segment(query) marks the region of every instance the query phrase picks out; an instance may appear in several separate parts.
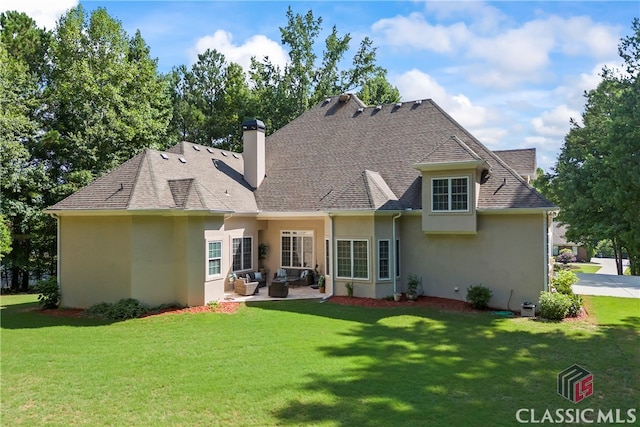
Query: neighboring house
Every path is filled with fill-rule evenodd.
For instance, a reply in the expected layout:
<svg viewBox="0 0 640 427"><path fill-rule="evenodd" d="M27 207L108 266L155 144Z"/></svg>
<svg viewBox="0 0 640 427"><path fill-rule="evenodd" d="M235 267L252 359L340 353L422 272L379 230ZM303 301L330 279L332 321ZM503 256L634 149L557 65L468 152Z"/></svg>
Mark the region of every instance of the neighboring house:
<svg viewBox="0 0 640 427"><path fill-rule="evenodd" d="M582 262L589 261L587 252L587 248L583 245L568 241L565 236L567 229L566 225L562 225L556 222L553 222L553 256L557 256L562 249L570 249L576 257L578 261Z"/></svg>
<svg viewBox="0 0 640 427"><path fill-rule="evenodd" d="M431 100L367 107L353 94L330 97L265 139L265 127L258 119L244 123L244 154L238 154L183 142L164 152L148 149L46 211L58 218L59 274L63 306L84 307L130 297L152 305L175 302L193 306L224 298L225 291L229 291L228 274L258 268L258 244L267 244L270 250L263 262L272 274L279 268L316 267L327 276L328 293L346 294L345 283L353 283L355 296L382 298L404 289L410 273L421 277L425 295L464 300L469 285L482 284L493 290L492 307L517 309L523 301L537 301L540 291L547 289L551 255L551 216L555 208L502 159L485 147Z"/></svg>

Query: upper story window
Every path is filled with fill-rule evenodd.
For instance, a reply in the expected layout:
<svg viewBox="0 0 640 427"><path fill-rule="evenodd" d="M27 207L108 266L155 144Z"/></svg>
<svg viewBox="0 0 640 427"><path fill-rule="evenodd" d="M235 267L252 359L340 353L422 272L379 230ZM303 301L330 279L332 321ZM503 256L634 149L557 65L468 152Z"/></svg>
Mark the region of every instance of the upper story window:
<svg viewBox="0 0 640 427"><path fill-rule="evenodd" d="M469 177L456 177L454 178L432 178L432 212L461 212L469 210Z"/></svg>
<svg viewBox="0 0 640 427"><path fill-rule="evenodd" d="M313 250L314 246L313 237L313 231L281 231L281 267L303 267L314 268L314 259Z"/></svg>
<svg viewBox="0 0 640 427"><path fill-rule="evenodd" d="M243 237L241 238L232 238L232 270L235 271L248 270L252 269L252 237Z"/></svg>

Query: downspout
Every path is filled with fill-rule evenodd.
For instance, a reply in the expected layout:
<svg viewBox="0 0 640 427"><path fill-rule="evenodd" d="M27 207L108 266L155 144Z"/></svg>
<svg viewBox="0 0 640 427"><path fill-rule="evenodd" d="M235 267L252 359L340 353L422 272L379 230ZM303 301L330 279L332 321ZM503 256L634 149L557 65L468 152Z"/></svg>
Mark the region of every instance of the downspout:
<svg viewBox="0 0 640 427"><path fill-rule="evenodd" d="M331 269L329 266L325 266L325 276L328 271L334 272L332 276L331 283L331 290L330 294L322 299L322 303L326 301L334 296L334 292L335 284L333 278L335 276L334 268L335 266L333 258L333 248L334 226L334 219L330 211L328 214L330 221L331 226L330 227L329 248L328 248L331 256L328 257L329 261L331 264Z"/></svg>
<svg viewBox="0 0 640 427"><path fill-rule="evenodd" d="M397 263L396 240L396 220L400 217L402 213L399 213L392 218L392 245L393 251L392 249L393 257L393 293L396 294L397 292Z"/></svg>
<svg viewBox="0 0 640 427"><path fill-rule="evenodd" d="M58 285L60 296L62 296L61 275L61 261L60 250L61 246L60 235L60 223L59 216L54 213L49 213L50 216L56 220L56 257L57 255L56 264L56 278Z"/></svg>
<svg viewBox="0 0 640 427"><path fill-rule="evenodd" d="M545 236L543 248L544 256L543 261L544 259L544 291L549 291L549 237L550 231L548 225L549 219L549 215L548 211L543 213L543 218L544 236Z"/></svg>

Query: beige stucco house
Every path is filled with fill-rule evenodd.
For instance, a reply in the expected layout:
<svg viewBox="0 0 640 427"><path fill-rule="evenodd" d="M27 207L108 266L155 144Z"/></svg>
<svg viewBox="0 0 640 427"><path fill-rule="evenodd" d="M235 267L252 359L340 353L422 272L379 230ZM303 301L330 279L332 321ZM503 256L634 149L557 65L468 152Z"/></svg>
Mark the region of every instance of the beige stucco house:
<svg viewBox="0 0 640 427"><path fill-rule="evenodd" d="M551 215L556 208L527 183L515 169L471 135L431 100L367 107L353 94L330 97L265 139L265 127L258 119L244 123L244 152L239 154L183 142L164 152L149 149L47 210L58 219L59 278L63 306L84 307L131 297L152 305L172 302L193 306L224 298L229 273L258 269L258 244L265 243L269 249L264 265L272 273L281 268L316 268L327 277L328 294L346 294L345 283L353 283L355 296L382 298L405 290L408 274L421 277L425 295L464 300L469 285L482 284L493 290L492 307L519 309L521 302L535 300L548 284L551 253Z"/></svg>

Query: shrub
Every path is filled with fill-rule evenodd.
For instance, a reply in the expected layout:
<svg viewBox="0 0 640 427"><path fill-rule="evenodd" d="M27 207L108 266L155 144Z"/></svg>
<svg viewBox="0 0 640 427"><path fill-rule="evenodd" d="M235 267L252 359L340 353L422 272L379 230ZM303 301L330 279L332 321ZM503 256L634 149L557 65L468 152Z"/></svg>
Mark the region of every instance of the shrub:
<svg viewBox="0 0 640 427"><path fill-rule="evenodd" d="M469 287L467 291L466 300L470 302L474 308L479 309L486 309L490 300L492 296L492 291L488 288L484 286L480 285L474 285Z"/></svg>
<svg viewBox="0 0 640 427"><path fill-rule="evenodd" d="M85 315L89 317L97 317L112 320L122 320L140 317L150 311L150 308L142 304L135 299L130 298L128 299L123 299L114 304L102 303L95 305L85 311Z"/></svg>
<svg viewBox="0 0 640 427"><path fill-rule="evenodd" d="M576 258L575 256L570 249L562 249L559 254L556 258L556 262L558 262L564 264L576 262Z"/></svg>
<svg viewBox="0 0 640 427"><path fill-rule="evenodd" d="M345 285L346 289L347 289L347 293L348 297L353 297L354 290L353 285L351 282L347 282Z"/></svg>
<svg viewBox="0 0 640 427"><path fill-rule="evenodd" d="M570 296L562 293L546 292L542 291L540 295L540 299L539 303L540 307L540 313L541 317L551 320L561 320L567 317L572 302Z"/></svg>
<svg viewBox="0 0 640 427"><path fill-rule="evenodd" d="M576 317L580 314L583 302L582 299L581 295L570 294L572 295L568 295L570 300L570 304L568 309L567 316L572 317Z"/></svg>
<svg viewBox="0 0 640 427"><path fill-rule="evenodd" d="M556 273L552 281L552 284L556 291L565 294L569 295L573 294L572 285L576 284L578 280L577 275L571 271L563 270Z"/></svg>
<svg viewBox="0 0 640 427"><path fill-rule="evenodd" d="M59 286L55 277L51 277L49 278L38 282L35 287L37 293L39 293L38 300L44 309L48 309L57 308L59 304L60 300L60 290Z"/></svg>

